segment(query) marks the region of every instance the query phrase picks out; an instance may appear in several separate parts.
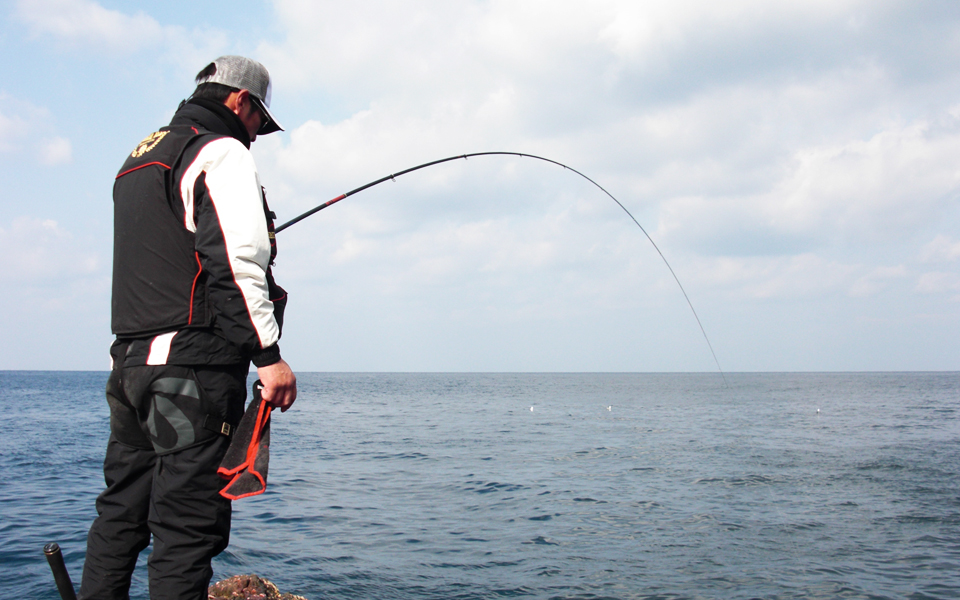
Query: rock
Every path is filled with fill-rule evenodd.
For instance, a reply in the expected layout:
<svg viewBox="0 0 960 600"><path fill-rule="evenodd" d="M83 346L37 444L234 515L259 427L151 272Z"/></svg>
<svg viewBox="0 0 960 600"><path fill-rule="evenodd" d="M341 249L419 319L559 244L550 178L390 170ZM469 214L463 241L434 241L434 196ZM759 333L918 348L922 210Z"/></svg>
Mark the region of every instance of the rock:
<svg viewBox="0 0 960 600"><path fill-rule="evenodd" d="M216 583L208 587L208 600L307 600L303 597L287 593L281 594L276 586L271 582L256 575L237 575Z"/></svg>

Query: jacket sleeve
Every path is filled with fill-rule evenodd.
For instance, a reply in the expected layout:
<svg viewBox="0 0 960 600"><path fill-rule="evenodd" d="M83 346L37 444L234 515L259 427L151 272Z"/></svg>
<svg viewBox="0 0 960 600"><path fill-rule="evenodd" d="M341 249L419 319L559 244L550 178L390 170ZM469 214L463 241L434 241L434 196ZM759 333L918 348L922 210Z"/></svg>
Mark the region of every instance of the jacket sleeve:
<svg viewBox="0 0 960 600"><path fill-rule="evenodd" d="M259 367L275 363L280 359L278 343L279 329L268 290L267 275L271 252L261 187L252 154L238 141L232 138L218 138L203 145L183 171L179 191L185 207L185 226L196 234L196 253L202 269L207 275L207 286L217 325L229 341L233 343Z"/></svg>

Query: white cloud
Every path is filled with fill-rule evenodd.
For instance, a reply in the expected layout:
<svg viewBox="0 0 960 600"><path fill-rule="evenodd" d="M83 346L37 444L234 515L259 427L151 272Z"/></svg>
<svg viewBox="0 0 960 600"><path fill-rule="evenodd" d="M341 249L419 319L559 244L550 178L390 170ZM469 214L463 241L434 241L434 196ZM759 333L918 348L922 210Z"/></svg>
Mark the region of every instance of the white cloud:
<svg viewBox="0 0 960 600"><path fill-rule="evenodd" d="M88 277L99 272L103 265L102 259L94 252L90 250L87 242L80 240L54 220L19 217L6 227L0 228L0 252L9 258L6 276L17 284L48 286L55 287L67 281Z"/></svg>
<svg viewBox="0 0 960 600"><path fill-rule="evenodd" d="M953 262L960 258L960 242L947 235L940 234L922 248L920 258L922 262L928 263Z"/></svg>
<svg viewBox="0 0 960 600"><path fill-rule="evenodd" d="M723 2L704 2L697 0L678 0L643 2L622 1L602 3L614 13L609 23L600 33L599 38L623 60L651 65L667 61L669 56L685 45L692 44L703 38L711 38L734 30L749 32L779 24L792 23L795 27L803 21L821 22L845 13L863 2L826 0L774 5L763 0L739 0Z"/></svg>
<svg viewBox="0 0 960 600"><path fill-rule="evenodd" d="M602 302L622 302L614 292L635 283L670 276L638 229L629 226L626 217L609 224L595 219L595 203L607 203L599 193L592 199L572 198L553 205L536 203L537 212L520 215L513 212L487 215L465 214L460 218L431 218L422 206L425 200L408 193L399 198L388 191L335 207L330 212L281 235L281 257L287 273L307 281L331 277L353 278L358 272L380 292L406 294L434 288L465 289L484 281L505 296L546 295L562 286ZM414 226L403 217L404 206L425 216Z"/></svg>
<svg viewBox="0 0 960 600"><path fill-rule="evenodd" d="M72 145L68 139L60 137L57 137L44 141L41 148L41 162L47 165L55 165L68 163L72 162Z"/></svg>
<svg viewBox="0 0 960 600"><path fill-rule="evenodd" d="M916 291L922 294L933 295L939 294L960 292L960 275L953 272L928 272L923 274L917 279ZM954 300L959 299L955 295Z"/></svg>
<svg viewBox="0 0 960 600"><path fill-rule="evenodd" d="M908 274L906 267L900 265L892 267L878 267L874 269L869 273L857 279L850 288L849 294L853 297L864 297L873 296L886 289L892 281L905 278Z"/></svg>
<svg viewBox="0 0 960 600"><path fill-rule="evenodd" d="M892 302L942 304L941 294L958 294L952 270L960 256L956 230L960 170L953 164L960 148L960 24L945 4L822 0L801 3L602 0L357 1L275 0L275 22L260 25L265 39L246 38L275 77L275 107L290 133L264 137L254 148L271 204L284 219L372 179L434 158L482 150L524 151L560 160L590 176L622 200L660 245L697 305L719 314L745 304L767 307L770 322L786 303L876 306L879 313ZM676 286L645 239L610 200L566 171L534 161L501 157L454 162L383 184L282 235L278 275L292 286L324 290L322 301L342 302L340 315L349 315L360 295L372 314L403 305L413 323L433 323L433 310L514 320L548 316L575 321L592 307L608 306L628 313L675 301ZM43 0L19 3L15 17L53 52L80 49L121 61L129 57L155 70L172 65L188 76L248 30L201 30L156 8L111 10L91 0ZM51 116L5 104L0 107L0 152L21 151L57 164L71 159L71 144L51 128L30 131ZM72 243L33 224L32 228L69 252ZM436 320L438 331L456 320Z"/></svg>
<svg viewBox="0 0 960 600"><path fill-rule="evenodd" d="M891 73L880 64L835 52L823 68L805 71L802 64L787 77L711 79L689 72L690 93L667 102L650 100L670 86L656 79L629 99L620 95L633 89L631 82L605 79L603 73L627 60L647 60L650 47L665 48L672 77L683 78L690 56L671 44L705 37L720 51L771 43L766 28L772 23L809 47L821 43L806 35L811 27L823 26L833 45L845 33L875 25L879 17L862 2L818 2L777 9L764 2L697 3L572 2L558 9L554 3L470 3L456 7L426 3L337 4L285 0L275 6L288 34L284 41L260 46L269 63L292 90L320 90L346 100L367 98L340 122L308 122L294 130L289 147L281 148L283 175L311 183L334 180L343 188L384 171L459 152L497 148L539 153L568 162L635 200L631 206L663 203L657 235L687 243L698 240L699 251L723 253L725 247L744 245L729 235L747 233L756 248L732 252L783 252L778 236L792 253L813 250L809 244L844 239L879 240L896 224L929 224L949 202L958 182L949 159L960 145L956 119L945 112L904 122L890 108ZM785 53L778 67L790 74L797 58ZM857 38L859 49L869 56L869 40Z"/></svg>
<svg viewBox="0 0 960 600"><path fill-rule="evenodd" d="M5 114L0 111L0 151L9 152L17 149L23 141L27 138L31 128L28 119L16 114ZM0 100L4 101L8 100L7 95L0 95Z"/></svg>
<svg viewBox="0 0 960 600"><path fill-rule="evenodd" d="M804 253L793 256L773 257L726 257L696 260L690 275L703 286L721 291L731 298L771 300L780 299L810 298L831 296L844 292L863 269L861 265L847 264L811 253Z"/></svg>
<svg viewBox="0 0 960 600"><path fill-rule="evenodd" d="M955 202L960 189L960 173L952 157L960 153L960 133L955 124L946 131L938 131L924 120L903 126L894 126L866 140L854 140L841 145L805 149L797 153L795 170L779 187L777 194L783 201L773 205L770 216L773 223L785 229L831 227L846 231L884 236L894 231L930 223L935 220L945 206Z"/></svg>
<svg viewBox="0 0 960 600"><path fill-rule="evenodd" d="M0 311L4 316L2 326L7 350L0 353L0 363L5 368L50 369L102 369L106 364L104 357L109 344L109 316L110 294L109 259L105 261L93 248L97 245L95 240L79 238L56 220L20 217L0 227L0 252L8 258L4 276L9 290L0 297Z"/></svg>
<svg viewBox="0 0 960 600"><path fill-rule="evenodd" d="M730 297L764 299L871 296L903 284L907 267L865 263L843 250L887 245L892 232L935 226L954 201L960 178L951 158L960 152L960 114L955 106L943 103L905 119L900 107L913 105L873 41L892 8L873 9L865 2L817 2L785 7L757 1L705 4L701 2L489 3L450 4L382 2L349 4L283 0L274 5L287 37L259 48L287 94L307 93L346 107L343 118L294 125L287 144L275 139L256 149L275 210L292 214L394 170L460 152L491 149L517 150L553 157L585 172L624 201L663 248L668 259L688 268L678 273L685 284L723 290ZM569 245L602 243L589 230L612 232L626 219L596 190L562 202L570 178L517 161L501 159L435 167L332 210L338 228L326 248L328 255L362 271L386 255L397 288L425 284L428 272L449 277L483 268L472 239L510 250L510 256L546 261L564 242L516 244L504 232L523 238L525 229L541 225L532 214L558 214L584 199L595 213L585 228L568 226L557 236ZM488 263L508 273L521 273L522 259ZM580 285L604 287L597 279L580 278Z"/></svg>
<svg viewBox="0 0 960 600"><path fill-rule="evenodd" d="M667 163L656 177L666 185L686 186L691 180L702 188L721 192L715 195L678 196L663 202L658 233L668 239L677 239L707 252L739 254L780 254L833 246L887 245L892 236L936 226L954 207L960 193L960 173L953 158L960 153L960 120L938 125L922 120L908 124L894 124L867 139L854 139L822 146L802 146L791 156L739 168L723 158L701 160L679 168ZM924 250L925 261L956 251L941 237ZM743 190L742 194L724 193L723 185Z"/></svg>
<svg viewBox="0 0 960 600"><path fill-rule="evenodd" d="M5 153L36 156L40 163L51 166L72 162L72 147L69 139L56 135L45 137L55 132L54 120L49 110L14 98L7 94L0 93L0 102L3 106L0 110L0 152Z"/></svg>
<svg viewBox="0 0 960 600"><path fill-rule="evenodd" d="M163 24L142 10L132 14L106 8L92 0L18 0L15 14L34 37L50 37L70 47L90 48L124 57L135 56L142 61L142 53L148 52L173 65L179 76L192 76L207 62L229 48L228 36L223 30L208 26L190 27Z"/></svg>
<svg viewBox="0 0 960 600"><path fill-rule="evenodd" d="M142 12L132 16L104 8L99 4L90 0L19 0L17 7L17 15L35 35L48 34L65 41L80 44L101 46L117 50L122 49L129 51L151 46L160 42L164 35L163 27L154 19Z"/></svg>

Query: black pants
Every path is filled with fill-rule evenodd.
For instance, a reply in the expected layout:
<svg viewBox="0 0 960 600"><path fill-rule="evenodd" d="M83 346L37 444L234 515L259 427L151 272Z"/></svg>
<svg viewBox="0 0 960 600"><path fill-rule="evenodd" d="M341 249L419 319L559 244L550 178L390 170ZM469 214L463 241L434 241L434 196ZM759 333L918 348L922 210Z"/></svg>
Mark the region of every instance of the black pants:
<svg viewBox="0 0 960 600"><path fill-rule="evenodd" d="M232 504L218 493L226 483L215 473L228 447L230 439L220 431L224 421L235 428L243 414L248 364L225 367L138 366L113 369L107 384L107 398L111 411L111 431L104 463L105 488L95 503L99 515L90 529L80 592L81 600L128 600L132 573L139 554L153 540L153 550L147 562L151 600L205 600L212 573L211 560L228 546Z"/></svg>

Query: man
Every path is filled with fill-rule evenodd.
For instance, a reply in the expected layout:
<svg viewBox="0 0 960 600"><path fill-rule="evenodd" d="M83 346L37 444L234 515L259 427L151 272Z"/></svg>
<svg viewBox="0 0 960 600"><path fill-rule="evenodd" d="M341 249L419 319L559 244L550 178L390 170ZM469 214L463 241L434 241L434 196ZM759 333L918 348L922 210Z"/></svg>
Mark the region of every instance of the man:
<svg viewBox="0 0 960 600"><path fill-rule="evenodd" d="M116 340L110 349L114 365L107 384L111 431L103 468L107 486L97 499L98 517L90 528L80 596L83 600L126 599L138 554L154 539L148 566L151 599L202 600L212 575L211 559L228 546L231 505L218 491L225 485L216 472L243 412L250 361L256 366L264 401L284 411L296 400L296 379L277 346L287 294L273 282L271 267L275 253L273 225L249 146L259 136L282 129L269 110L271 88L268 71L256 60L224 55L198 73L194 95L181 104L170 124L143 140L126 160L114 183L115 222L112 327Z"/></svg>

